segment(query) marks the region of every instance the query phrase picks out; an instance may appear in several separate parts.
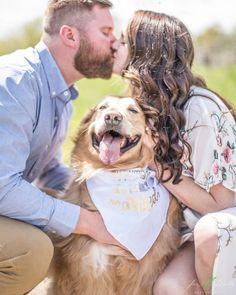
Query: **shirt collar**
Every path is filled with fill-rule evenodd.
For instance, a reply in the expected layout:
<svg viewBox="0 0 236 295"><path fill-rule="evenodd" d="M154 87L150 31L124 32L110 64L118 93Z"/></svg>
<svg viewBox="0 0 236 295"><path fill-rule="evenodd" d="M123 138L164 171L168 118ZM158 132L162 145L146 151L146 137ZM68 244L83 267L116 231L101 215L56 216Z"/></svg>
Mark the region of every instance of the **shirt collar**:
<svg viewBox="0 0 236 295"><path fill-rule="evenodd" d="M74 85L69 87L66 83L62 74L52 55L47 47L44 42L40 41L35 47L38 53L46 74L47 79L49 87L49 90L52 98L60 96L59 97L64 100L67 101L71 99L75 99L78 95L78 91Z"/></svg>

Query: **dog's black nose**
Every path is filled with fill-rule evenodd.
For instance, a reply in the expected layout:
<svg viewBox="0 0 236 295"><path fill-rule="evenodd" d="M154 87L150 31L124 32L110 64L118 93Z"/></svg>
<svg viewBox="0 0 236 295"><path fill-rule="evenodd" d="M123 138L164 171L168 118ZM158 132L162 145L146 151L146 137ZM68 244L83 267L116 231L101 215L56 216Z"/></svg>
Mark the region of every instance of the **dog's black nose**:
<svg viewBox="0 0 236 295"><path fill-rule="evenodd" d="M116 126L120 124L123 118L123 116L119 113L107 113L104 118L104 120L106 124L106 125L111 126Z"/></svg>

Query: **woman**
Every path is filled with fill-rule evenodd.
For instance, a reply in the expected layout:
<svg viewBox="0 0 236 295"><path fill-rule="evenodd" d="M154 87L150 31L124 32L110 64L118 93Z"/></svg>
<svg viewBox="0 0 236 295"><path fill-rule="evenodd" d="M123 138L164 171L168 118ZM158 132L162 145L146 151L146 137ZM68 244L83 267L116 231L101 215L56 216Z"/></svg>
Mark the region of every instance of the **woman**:
<svg viewBox="0 0 236 295"><path fill-rule="evenodd" d="M194 50L191 36L183 23L174 17L149 11L137 11L130 22L117 54L117 58L114 71L119 72L124 67L123 74L131 83L132 92L135 98L155 108L159 116L152 117L150 126L156 141L155 152L155 160L158 165L158 175L168 190L174 194L183 205L188 234L184 234L185 241L178 254L159 278L154 287L154 293L159 295L168 294L205 294L236 295L236 152L236 133L235 114L228 104L218 95L208 89L204 81L194 75L191 68L194 56ZM194 235L194 244L191 240Z"/></svg>

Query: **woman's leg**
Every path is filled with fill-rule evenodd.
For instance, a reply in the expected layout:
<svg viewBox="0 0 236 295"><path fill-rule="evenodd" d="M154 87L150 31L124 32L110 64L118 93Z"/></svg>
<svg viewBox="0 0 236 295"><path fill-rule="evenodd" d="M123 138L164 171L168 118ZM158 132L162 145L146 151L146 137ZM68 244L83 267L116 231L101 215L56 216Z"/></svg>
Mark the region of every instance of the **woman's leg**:
<svg viewBox="0 0 236 295"><path fill-rule="evenodd" d="M236 207L226 209L216 213L208 214L200 219L200 220L196 225L194 232L195 248L195 265L198 278L206 294L219 295L236 295Z"/></svg>
<svg viewBox="0 0 236 295"><path fill-rule="evenodd" d="M37 228L31 225L18 221L0 216L0 294L9 295L22 295L29 291L39 283L46 276L53 254L53 246L51 241L47 236L47 235Z"/></svg>
<svg viewBox="0 0 236 295"><path fill-rule="evenodd" d="M196 274L194 268L194 247L192 242L188 242L183 246L179 252L170 263L165 270L157 280L154 286L153 290L153 294L156 295L204 295L204 293L198 282Z"/></svg>
<svg viewBox="0 0 236 295"><path fill-rule="evenodd" d="M218 231L215 219L213 217L211 214L207 214L207 215L201 218L196 225L194 231L195 258L195 267L198 279L200 283L206 294L211 294L211 289L213 278L213 271L214 263L216 256L218 245Z"/></svg>

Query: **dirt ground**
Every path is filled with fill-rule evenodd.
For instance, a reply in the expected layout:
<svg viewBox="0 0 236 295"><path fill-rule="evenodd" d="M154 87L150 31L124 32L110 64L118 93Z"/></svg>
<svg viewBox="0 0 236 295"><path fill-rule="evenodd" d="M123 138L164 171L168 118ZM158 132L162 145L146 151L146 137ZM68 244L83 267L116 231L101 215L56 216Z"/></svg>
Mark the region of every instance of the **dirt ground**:
<svg viewBox="0 0 236 295"><path fill-rule="evenodd" d="M47 287L49 283L49 278L48 280L47 278L43 281L37 286L29 293L27 294L30 295L46 295L46 293Z"/></svg>

